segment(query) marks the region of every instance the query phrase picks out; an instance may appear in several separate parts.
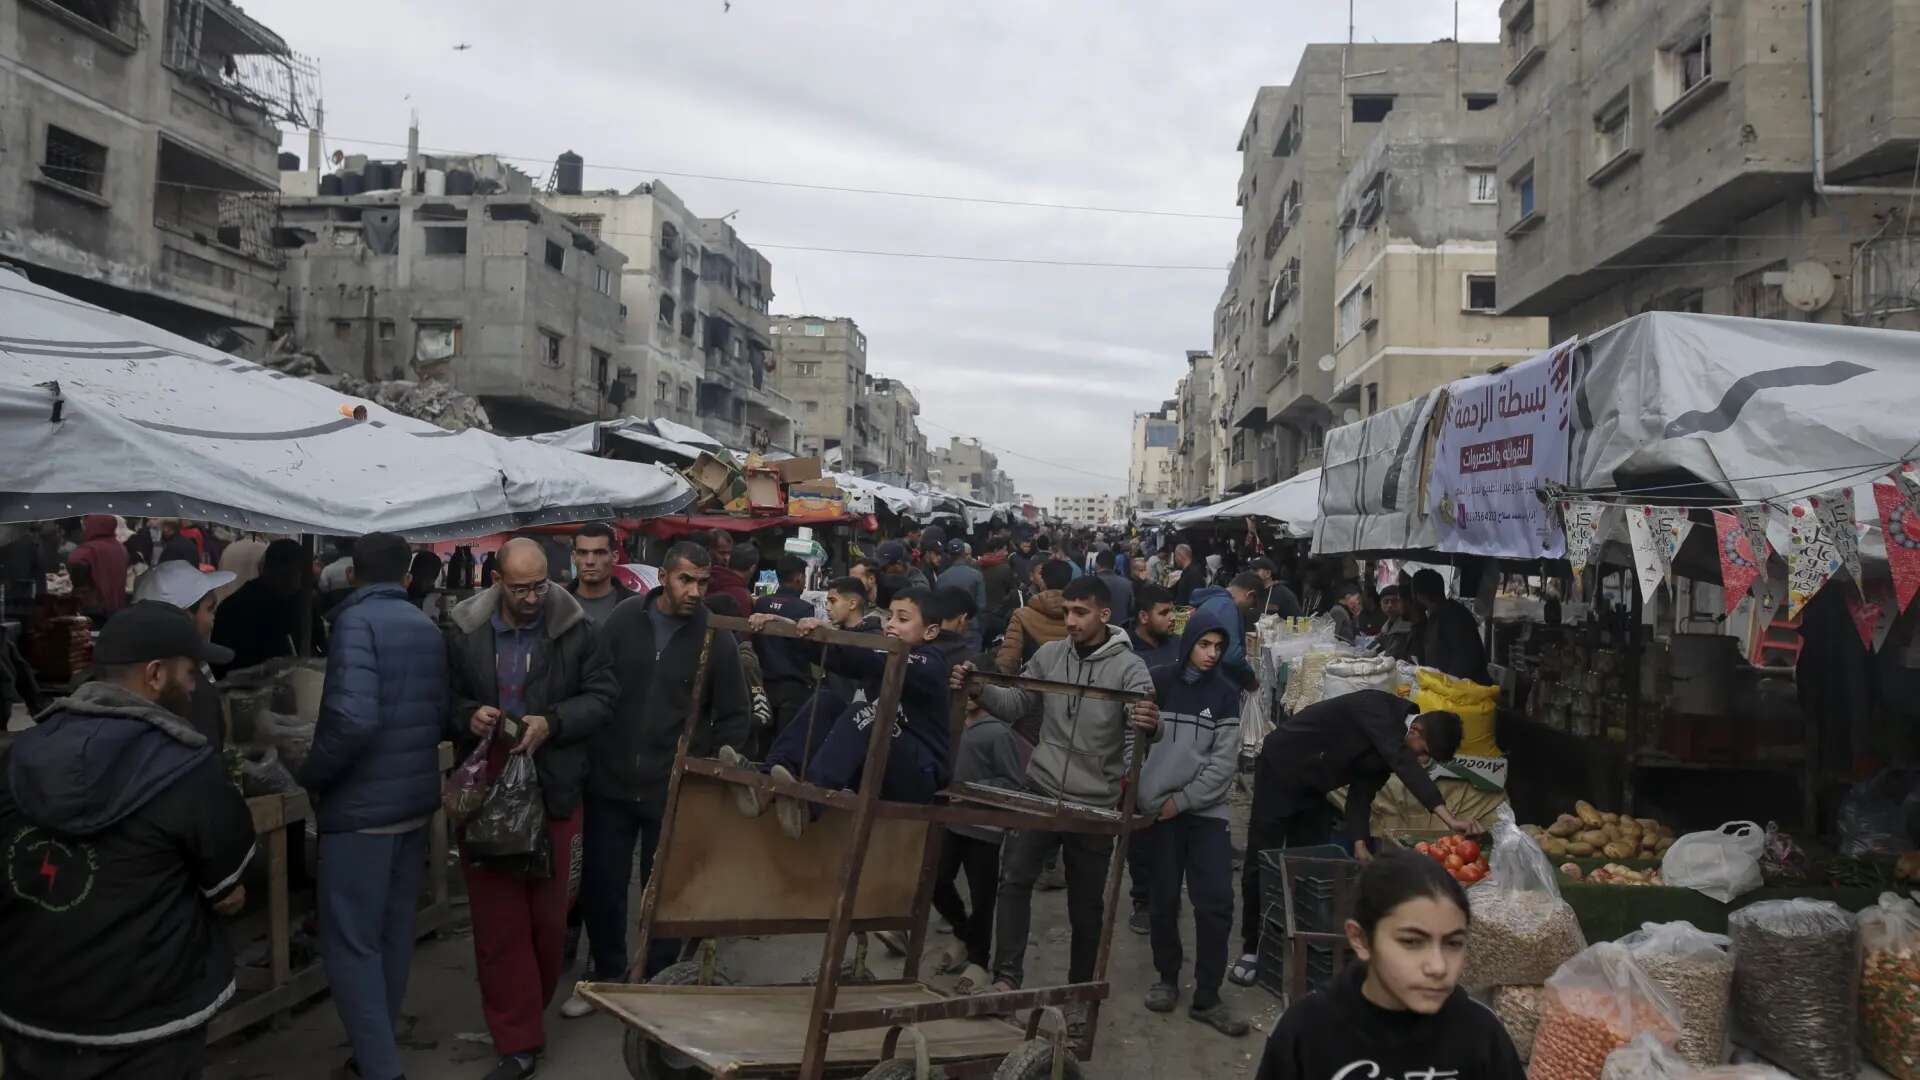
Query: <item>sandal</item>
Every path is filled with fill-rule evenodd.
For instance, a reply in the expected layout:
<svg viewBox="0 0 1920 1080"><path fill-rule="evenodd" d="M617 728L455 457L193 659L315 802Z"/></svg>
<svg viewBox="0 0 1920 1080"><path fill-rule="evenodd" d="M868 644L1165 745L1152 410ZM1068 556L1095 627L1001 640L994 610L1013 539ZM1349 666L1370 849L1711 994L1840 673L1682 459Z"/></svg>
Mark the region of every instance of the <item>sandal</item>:
<svg viewBox="0 0 1920 1080"><path fill-rule="evenodd" d="M961 972L955 984L956 994L969 996L986 992L992 988L992 979L989 973L979 965L967 963Z"/></svg>
<svg viewBox="0 0 1920 1080"><path fill-rule="evenodd" d="M1259 972L1258 954L1244 954L1232 964L1227 974L1228 980L1238 986L1249 987L1255 985Z"/></svg>

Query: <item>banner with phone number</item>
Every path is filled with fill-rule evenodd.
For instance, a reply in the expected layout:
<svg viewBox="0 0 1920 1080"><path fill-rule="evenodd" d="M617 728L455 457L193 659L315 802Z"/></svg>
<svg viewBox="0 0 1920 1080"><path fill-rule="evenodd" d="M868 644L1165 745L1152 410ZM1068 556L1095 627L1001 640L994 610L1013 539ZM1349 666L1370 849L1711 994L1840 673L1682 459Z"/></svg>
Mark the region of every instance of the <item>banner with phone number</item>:
<svg viewBox="0 0 1920 1080"><path fill-rule="evenodd" d="M1539 494L1543 484L1566 482L1573 353L1577 337L1502 372L1458 380L1448 385L1446 405L1432 459L1427 509L1433 518L1438 547L1443 551L1509 558L1560 558L1565 553L1565 537L1555 508Z"/></svg>

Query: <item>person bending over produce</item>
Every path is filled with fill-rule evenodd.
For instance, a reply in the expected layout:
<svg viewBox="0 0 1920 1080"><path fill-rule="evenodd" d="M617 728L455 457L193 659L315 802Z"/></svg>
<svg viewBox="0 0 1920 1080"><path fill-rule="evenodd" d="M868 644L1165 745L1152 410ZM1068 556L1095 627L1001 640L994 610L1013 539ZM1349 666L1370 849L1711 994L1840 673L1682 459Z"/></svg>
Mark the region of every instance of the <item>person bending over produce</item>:
<svg viewBox="0 0 1920 1080"><path fill-rule="evenodd" d="M1372 860L1359 877L1353 913L1344 928L1357 960L1337 976L1331 988L1313 992L1286 1010L1268 1039L1256 1080L1335 1080L1339 1078L1471 1077L1475 1080L1519 1080L1526 1074L1510 1037L1493 1012L1471 1000L1458 985L1465 964L1469 906L1463 887L1431 859L1391 850Z"/></svg>

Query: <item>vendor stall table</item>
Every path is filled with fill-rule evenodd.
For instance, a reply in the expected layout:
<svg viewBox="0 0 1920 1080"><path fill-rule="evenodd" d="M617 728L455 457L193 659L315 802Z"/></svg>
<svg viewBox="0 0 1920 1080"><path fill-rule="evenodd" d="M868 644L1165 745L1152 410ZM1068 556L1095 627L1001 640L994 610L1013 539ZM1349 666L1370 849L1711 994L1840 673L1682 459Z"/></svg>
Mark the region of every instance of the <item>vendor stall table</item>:
<svg viewBox="0 0 1920 1080"><path fill-rule="evenodd" d="M1873 906L1882 888L1762 887L1723 904L1689 887L1599 885L1560 882L1561 895L1574 910L1587 942L1615 940L1640 929L1643 923L1686 921L1703 931L1725 934L1731 912L1761 901L1800 898L1833 902L1853 913Z"/></svg>
<svg viewBox="0 0 1920 1080"><path fill-rule="evenodd" d="M267 969L238 965L235 976L238 994L207 1026L208 1042L215 1042L263 1020L280 1020L291 1008L328 988L324 966L317 957L296 971L292 966L292 899L289 884L288 829L301 829L312 815L311 801L305 792L251 797L247 801L257 838L264 847L268 897L264 914L268 951ZM451 910L448 874L449 832L444 811L436 811L429 825L429 862L425 903L416 914L415 932L418 937L433 933L446 923ZM453 767L452 745L442 742L439 748L439 766L442 774Z"/></svg>

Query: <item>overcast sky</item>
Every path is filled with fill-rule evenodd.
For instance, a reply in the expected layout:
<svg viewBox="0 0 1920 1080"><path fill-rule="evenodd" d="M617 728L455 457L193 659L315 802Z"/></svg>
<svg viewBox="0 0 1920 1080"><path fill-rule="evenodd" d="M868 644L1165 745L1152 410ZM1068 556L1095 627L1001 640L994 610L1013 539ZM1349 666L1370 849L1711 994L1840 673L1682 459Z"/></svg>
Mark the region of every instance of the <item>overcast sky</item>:
<svg viewBox="0 0 1920 1080"><path fill-rule="evenodd" d="M496 0L420 5L381 0L252 0L247 9L321 64L330 148L392 155L372 140L404 144L409 110L418 109L424 147L525 156L536 176L563 149L585 156L588 188L626 187L658 175L704 217L738 210L735 226L773 262L776 312L853 316L870 338L869 372L903 379L922 400L922 429L937 447L957 431L997 448L1018 489L1040 497L1124 490L1131 416L1171 396L1187 350L1211 347L1210 322L1236 239L1237 136L1259 84L1286 84L1304 43L1345 39L1345 12L1337 2L1190 0L1180 5L1014 0L955 6L904 0L714 0L554 0L536 7ZM1453 7L1442 0L1358 0L1357 40L1428 41L1452 34ZM672 172L1222 216L1218 219L1099 213L803 190L676 176ZM1017 265L786 250L769 245L1212 268L1156 270ZM1461 0L1461 38L1495 40L1497 0ZM305 136L289 134L287 147L305 155Z"/></svg>

